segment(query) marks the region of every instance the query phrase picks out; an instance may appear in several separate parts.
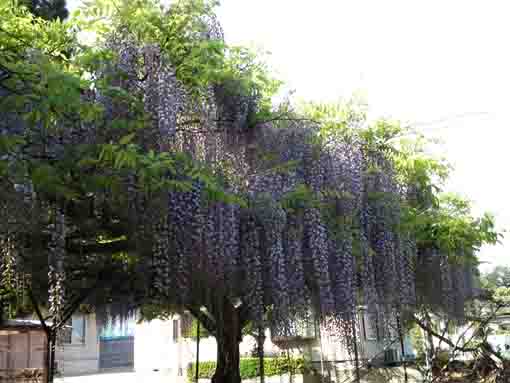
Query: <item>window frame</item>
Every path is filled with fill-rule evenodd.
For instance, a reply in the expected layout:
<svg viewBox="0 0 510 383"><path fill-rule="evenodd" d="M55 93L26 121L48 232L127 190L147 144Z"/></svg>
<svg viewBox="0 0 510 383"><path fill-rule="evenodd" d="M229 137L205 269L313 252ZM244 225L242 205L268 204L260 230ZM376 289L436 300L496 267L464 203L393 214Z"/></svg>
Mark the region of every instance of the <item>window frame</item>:
<svg viewBox="0 0 510 383"><path fill-rule="evenodd" d="M87 319L85 315L80 315L79 317L81 324L81 341L76 340L73 336L73 331L76 327L76 324L73 324L73 320L78 318L75 316L71 316L65 325L65 329L60 330L65 333L60 337L60 344L64 346L86 346L87 323Z"/></svg>
<svg viewBox="0 0 510 383"><path fill-rule="evenodd" d="M179 320L177 319L173 319L172 322L172 338L174 343L176 343L178 342L180 337L179 336Z"/></svg>
<svg viewBox="0 0 510 383"><path fill-rule="evenodd" d="M378 322L377 317L374 322L367 311L362 311L362 321L364 337L366 341L376 342L380 341L380 334Z"/></svg>

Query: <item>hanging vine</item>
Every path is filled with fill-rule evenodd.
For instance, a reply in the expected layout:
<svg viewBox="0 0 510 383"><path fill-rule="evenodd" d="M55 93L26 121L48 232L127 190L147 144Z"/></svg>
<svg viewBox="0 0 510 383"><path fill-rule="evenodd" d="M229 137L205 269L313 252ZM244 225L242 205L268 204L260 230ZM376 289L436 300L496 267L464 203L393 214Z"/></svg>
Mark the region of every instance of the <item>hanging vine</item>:
<svg viewBox="0 0 510 383"><path fill-rule="evenodd" d="M299 113L285 107L286 115L267 119L269 98L276 83L244 51L230 48L223 42L223 33L207 2L181 2L163 12L149 1L142 13L130 8L103 10L98 0L84 15L107 14L96 48L79 53L72 70L58 60L52 61L43 48L31 59L48 71L7 84L15 88L34 81L34 97L24 100L29 108L27 122L0 127L13 142L2 146L2 214L2 222L15 222L16 226L0 225L2 291L12 289L18 264L13 254L25 253L24 261L45 263L46 277L32 276L33 286L46 287L46 297L40 297L55 320L64 319L65 303L74 300L73 289L100 308L108 304L110 315L126 315L131 309L151 307L151 314L178 308L191 310L209 332L225 338L221 348L235 343L249 320L262 327L269 312L274 333L292 337L298 332L296 323L312 316L343 340L350 352L356 351L357 306L366 305L370 316L388 330L397 311L413 310L416 304L433 303L460 318L466 300L474 296L470 272L454 260L471 259L479 245L497 240L490 216L475 222L459 204L440 205L432 189L433 179L443 169L432 160L421 162L419 155L393 143L405 130L386 123L367 124L366 117L354 108L340 109L314 105ZM24 68L25 49L17 46L20 67ZM463 210L453 218L463 225L449 225L450 212ZM66 89L73 97L63 101L60 89ZM45 27L34 20L32 34ZM453 226L463 228L462 232L444 233ZM25 108L14 109L14 115L26 114ZM26 17L9 10L11 17ZM225 323L235 328L230 334Z"/></svg>

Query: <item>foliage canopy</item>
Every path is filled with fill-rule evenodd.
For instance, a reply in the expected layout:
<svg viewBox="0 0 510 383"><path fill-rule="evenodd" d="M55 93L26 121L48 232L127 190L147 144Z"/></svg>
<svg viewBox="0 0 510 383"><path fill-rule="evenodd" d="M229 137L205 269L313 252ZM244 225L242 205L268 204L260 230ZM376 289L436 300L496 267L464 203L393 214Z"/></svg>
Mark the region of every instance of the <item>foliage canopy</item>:
<svg viewBox="0 0 510 383"><path fill-rule="evenodd" d="M334 105L311 103L295 109L290 103L274 107L271 102L280 85L256 53L226 44L214 13L215 1L181 0L166 8L155 1L89 0L69 21L48 21L33 16L26 8L0 3L0 68L1 105L0 138L0 223L2 294L11 302L19 298L15 292L29 290L32 304L46 303L57 329L81 302L128 309L142 308L149 318L186 308L218 339L219 354L232 360L219 360L214 382L238 381L239 371L225 371L227 365L239 365L239 353L222 351L236 348L243 329L251 320L260 325L269 316L275 334L289 336L296 332L296 322L311 315L340 334L351 351L355 339L356 307L363 303L380 323L390 326L396 312L411 311L418 304L431 304L457 317L462 316L465 301L477 295L471 277L479 246L498 241L492 216L472 217L468 201L441 192L441 184L448 173L448 165L426 154L426 139L393 121L367 122L365 110L353 103ZM92 43L84 43L83 36L90 36Z"/></svg>

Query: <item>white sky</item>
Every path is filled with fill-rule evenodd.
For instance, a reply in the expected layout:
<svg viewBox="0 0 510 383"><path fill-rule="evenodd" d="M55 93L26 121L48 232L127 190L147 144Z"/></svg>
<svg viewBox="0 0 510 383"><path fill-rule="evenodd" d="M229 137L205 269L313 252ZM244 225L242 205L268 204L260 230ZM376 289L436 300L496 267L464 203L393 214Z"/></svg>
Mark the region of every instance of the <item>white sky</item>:
<svg viewBox="0 0 510 383"><path fill-rule="evenodd" d="M256 44L272 52L270 62L297 95L307 99L334 101L360 90L365 95L373 116L390 117L414 123L444 140L444 154L453 163L455 170L448 188L464 195L475 202L477 211L493 211L501 228L510 228L510 206L506 180L510 163L509 129L510 54L507 46L510 27L507 2L484 0L472 1L358 0L222 0L219 15L228 42L232 44ZM502 245L484 248L481 253L482 261L510 265L510 260L504 249L510 249L510 233ZM67 0L71 9L81 0Z"/></svg>

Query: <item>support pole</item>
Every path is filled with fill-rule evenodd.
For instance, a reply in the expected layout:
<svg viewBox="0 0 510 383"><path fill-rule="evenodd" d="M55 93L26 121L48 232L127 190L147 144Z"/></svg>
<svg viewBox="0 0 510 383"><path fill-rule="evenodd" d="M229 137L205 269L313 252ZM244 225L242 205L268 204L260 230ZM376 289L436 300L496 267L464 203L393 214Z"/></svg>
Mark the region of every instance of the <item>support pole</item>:
<svg viewBox="0 0 510 383"><path fill-rule="evenodd" d="M293 378L293 368L289 350L287 349L286 351L287 361L289 369L289 383L293 383L294 379Z"/></svg>
<svg viewBox="0 0 510 383"><path fill-rule="evenodd" d="M263 326L259 326L258 335L258 347L259 367L260 379L260 383L264 383L265 381L264 360L264 345L265 339L264 328Z"/></svg>
<svg viewBox="0 0 510 383"><path fill-rule="evenodd" d="M359 362L358 348L357 341L356 326L354 323L352 327L353 331L353 337L355 361L355 367L356 383L360 383L360 379Z"/></svg>
<svg viewBox="0 0 510 383"><path fill-rule="evenodd" d="M321 373L321 378L320 376L321 383L323 382L324 376L324 366L323 351L322 340L321 329L321 325L319 321L318 326L318 330L320 349L320 355Z"/></svg>
<svg viewBox="0 0 510 383"><path fill-rule="evenodd" d="M400 316L397 312L396 314L397 324L397 329L398 327L400 341L402 358L404 371L404 382L406 383L408 382L408 378L406 364L405 352L403 335L402 330Z"/></svg>
<svg viewBox="0 0 510 383"><path fill-rule="evenodd" d="M196 362L195 381L198 383L199 379L199 359L200 339L200 322L201 321L197 320L197 339L196 358Z"/></svg>

